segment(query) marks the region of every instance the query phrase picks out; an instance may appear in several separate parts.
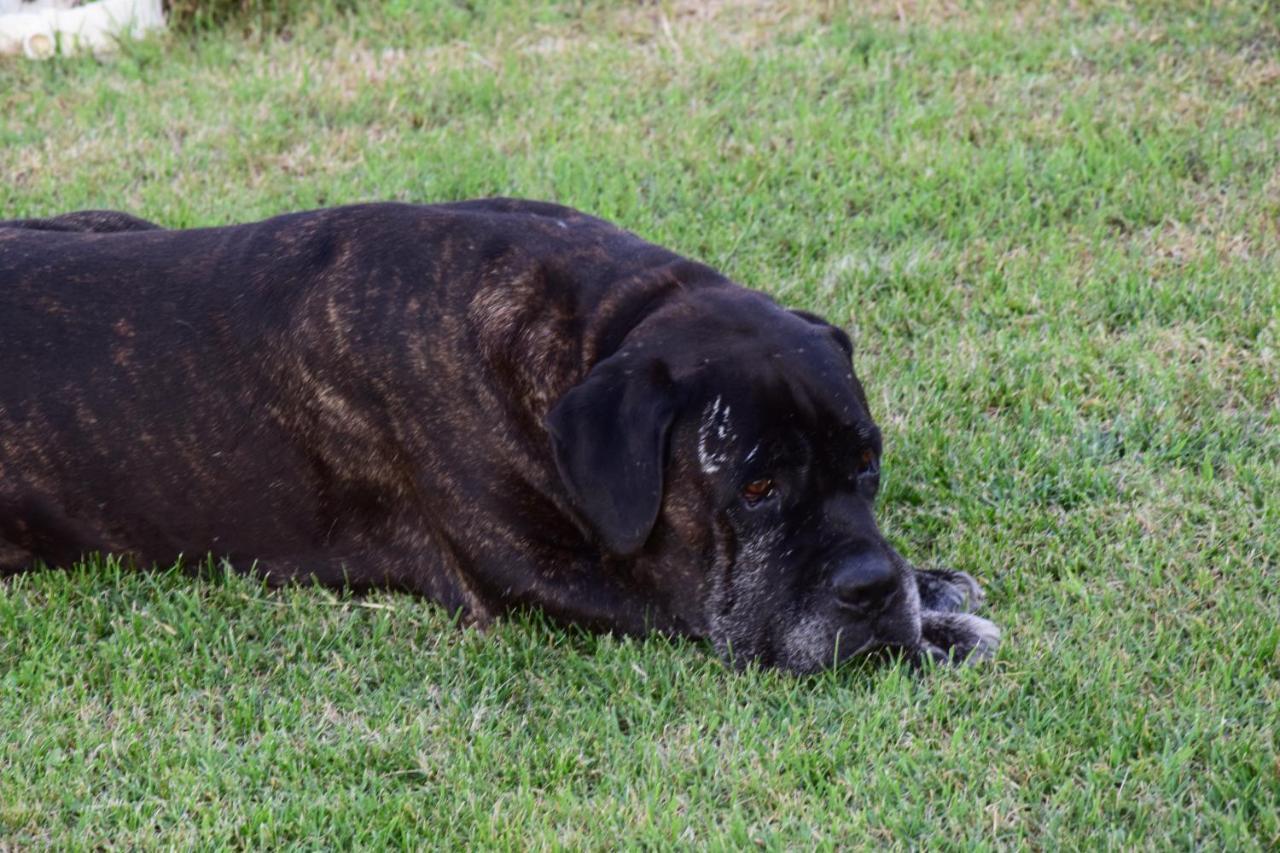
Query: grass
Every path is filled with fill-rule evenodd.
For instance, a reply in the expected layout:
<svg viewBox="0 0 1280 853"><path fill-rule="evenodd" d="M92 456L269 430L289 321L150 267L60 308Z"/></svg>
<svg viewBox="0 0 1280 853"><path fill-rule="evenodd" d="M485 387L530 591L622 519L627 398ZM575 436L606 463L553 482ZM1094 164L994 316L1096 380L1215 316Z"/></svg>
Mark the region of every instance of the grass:
<svg viewBox="0 0 1280 853"><path fill-rule="evenodd" d="M163 4L167 25L172 29L185 35L203 31L237 28L259 29L275 34L285 34L291 22L311 16L339 15L357 8L353 0L166 0Z"/></svg>
<svg viewBox="0 0 1280 853"><path fill-rule="evenodd" d="M0 585L0 847L267 846L816 846L1274 848L1280 844L1280 500L1280 35L1274 3L1027 4L995 2L743 3L390 3L346 13L303 15L281 36L224 32L131 45L117 59L0 64L0 215L35 216L86 207L119 207L175 227L243 221L291 209L369 199L440 200L496 194L549 198L600 214L850 328L887 448L882 526L908 556L971 571L985 582L1006 643L991 666L913 676L898 668L857 668L807 679L725 669L699 644L586 636L525 616L483 634L457 629L437 607L398 595L355 600L308 589L272 595L246 579L122 574L109 564L28 575Z"/></svg>

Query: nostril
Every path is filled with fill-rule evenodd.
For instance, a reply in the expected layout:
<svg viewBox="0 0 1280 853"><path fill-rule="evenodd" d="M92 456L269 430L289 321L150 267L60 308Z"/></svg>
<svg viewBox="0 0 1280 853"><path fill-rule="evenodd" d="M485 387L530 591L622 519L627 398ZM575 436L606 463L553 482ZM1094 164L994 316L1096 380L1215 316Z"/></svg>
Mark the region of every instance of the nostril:
<svg viewBox="0 0 1280 853"><path fill-rule="evenodd" d="M833 590L842 603L854 606L875 606L881 604L897 587L897 576L891 563L884 555L869 553L843 561L833 575L831 581Z"/></svg>

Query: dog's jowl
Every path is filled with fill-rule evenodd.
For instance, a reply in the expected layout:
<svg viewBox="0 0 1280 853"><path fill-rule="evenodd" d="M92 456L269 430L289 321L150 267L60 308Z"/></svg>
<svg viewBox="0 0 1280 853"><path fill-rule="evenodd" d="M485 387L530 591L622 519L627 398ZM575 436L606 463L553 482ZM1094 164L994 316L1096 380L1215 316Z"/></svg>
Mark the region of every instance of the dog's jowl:
<svg viewBox="0 0 1280 853"><path fill-rule="evenodd" d="M920 656L957 660L988 656L999 641L994 625L970 613L982 596L967 574L915 570L884 540L873 517L883 447L842 331L600 220L551 204L499 199L432 206L366 205L288 215L249 225L175 232L120 213L90 212L0 224L0 574L69 563L89 552L117 553L141 567L211 554L280 583L295 581L412 590L478 621L530 604L563 621L631 633L657 630L706 638L730 658L810 672L864 651L889 646Z"/></svg>

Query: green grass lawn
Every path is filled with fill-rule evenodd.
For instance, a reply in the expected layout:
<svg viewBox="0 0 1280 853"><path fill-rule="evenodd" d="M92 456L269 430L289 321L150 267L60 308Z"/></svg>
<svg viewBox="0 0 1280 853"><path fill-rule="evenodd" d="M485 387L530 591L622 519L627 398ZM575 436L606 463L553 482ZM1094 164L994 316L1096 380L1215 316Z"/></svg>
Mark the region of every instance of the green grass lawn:
<svg viewBox="0 0 1280 853"><path fill-rule="evenodd" d="M247 579L123 574L108 564L27 575L0 585L0 847L297 846L829 846L864 845L1272 848L1280 842L1280 12L1274 3L1019 4L966 2L789 3L473 4L395 0L348 15L311 14L278 36L228 31L133 45L112 61L0 62L0 218L113 206L175 227L246 221L287 210L373 199L436 201L497 194L553 199L601 215L847 327L887 446L881 523L910 559L969 570L988 587L990 615L1006 632L998 658L982 668L926 672L856 666L813 678L727 669L700 644L587 636L527 616L478 634L424 601L386 594L359 600L306 589L273 595Z"/></svg>

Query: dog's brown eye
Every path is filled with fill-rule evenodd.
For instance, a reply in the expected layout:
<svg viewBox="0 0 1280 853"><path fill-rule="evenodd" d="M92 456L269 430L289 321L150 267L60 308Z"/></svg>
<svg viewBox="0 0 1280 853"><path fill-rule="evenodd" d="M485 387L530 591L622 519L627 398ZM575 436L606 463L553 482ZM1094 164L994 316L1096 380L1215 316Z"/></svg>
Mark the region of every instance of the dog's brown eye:
<svg viewBox="0 0 1280 853"><path fill-rule="evenodd" d="M750 504L755 504L771 496L775 491L775 485L773 480L768 478L763 478L751 482L744 486L742 491L742 495L745 501Z"/></svg>
<svg viewBox="0 0 1280 853"><path fill-rule="evenodd" d="M858 472L859 476L875 473L877 469L876 459L874 451L868 448L862 451L859 458Z"/></svg>

